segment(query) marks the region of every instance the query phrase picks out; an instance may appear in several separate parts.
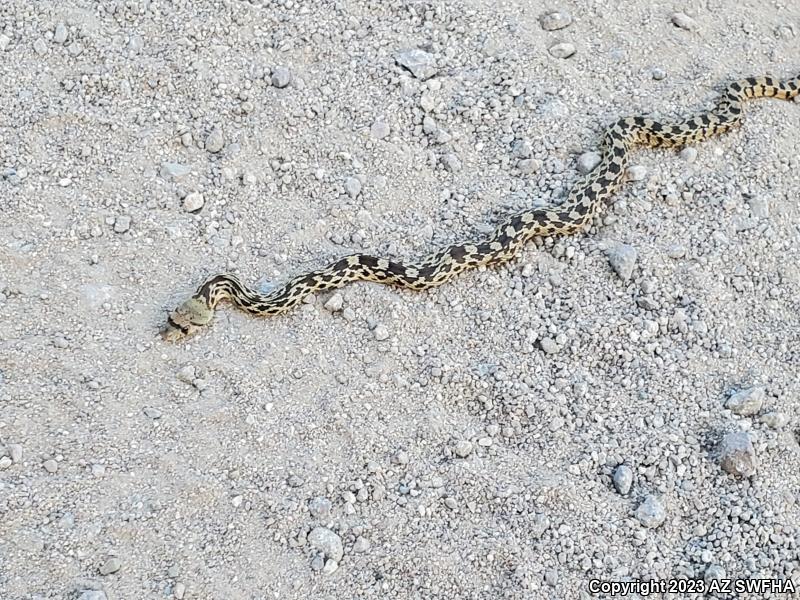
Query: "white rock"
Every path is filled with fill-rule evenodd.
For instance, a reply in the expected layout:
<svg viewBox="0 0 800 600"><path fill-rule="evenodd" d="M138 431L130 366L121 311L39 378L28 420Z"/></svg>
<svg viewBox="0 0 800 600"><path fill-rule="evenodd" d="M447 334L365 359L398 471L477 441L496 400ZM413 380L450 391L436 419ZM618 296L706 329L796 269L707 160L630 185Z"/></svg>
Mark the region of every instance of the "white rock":
<svg viewBox="0 0 800 600"><path fill-rule="evenodd" d="M666 510L661 500L657 497L653 495L648 495L642 503L640 504L635 513L636 518L646 527L651 528L655 528L661 525L666 518Z"/></svg>
<svg viewBox="0 0 800 600"><path fill-rule="evenodd" d="M374 338L378 341L383 341L389 338L389 332L386 326L382 324L378 324L373 331Z"/></svg>
<svg viewBox="0 0 800 600"><path fill-rule="evenodd" d="M203 195L195 191L196 192L191 192L185 196L182 205L184 211L188 212L192 212L199 211L204 205L205 201Z"/></svg>
<svg viewBox="0 0 800 600"><path fill-rule="evenodd" d="M377 119L373 124L370 130L371 136L375 139L383 139L387 137L390 133L390 128L388 124L382 119Z"/></svg>
<svg viewBox="0 0 800 600"><path fill-rule="evenodd" d="M765 397L765 389L759 385L754 387L738 391L731 396L726 403L726 407L737 415L744 416L750 416L759 412L762 408Z"/></svg>
<svg viewBox="0 0 800 600"><path fill-rule="evenodd" d="M696 21L692 18L682 12L677 12L672 14L671 19L673 24L678 27L685 30L690 31L695 31L698 29L698 25Z"/></svg>
<svg viewBox="0 0 800 600"><path fill-rule="evenodd" d="M601 157L599 153L591 151L590 152L586 152L580 155L577 161L577 169L582 174L589 174L601 161Z"/></svg>
<svg viewBox="0 0 800 600"><path fill-rule="evenodd" d="M345 181L344 185L346 193L352 198L355 198L361 193L362 187L361 181L356 177L348 177Z"/></svg>
<svg viewBox="0 0 800 600"><path fill-rule="evenodd" d="M631 488L633 480L633 470L628 466L623 464L618 466L615 470L613 477L613 482L616 490L622 495L627 495Z"/></svg>
<svg viewBox="0 0 800 600"><path fill-rule="evenodd" d="M539 20L542 28L547 31L553 31L562 29L568 27L572 22L572 16L568 12L561 10L557 10L541 15Z"/></svg>
<svg viewBox="0 0 800 600"><path fill-rule="evenodd" d="M414 77L424 81L434 76L436 72L434 57L429 53L417 48L408 48L397 51L394 56L396 63L411 72Z"/></svg>
<svg viewBox="0 0 800 600"><path fill-rule="evenodd" d="M342 294L337 292L330 297L324 305L325 309L331 312L337 312L342 310L344 301Z"/></svg>
<svg viewBox="0 0 800 600"><path fill-rule="evenodd" d="M292 79L292 75L289 69L283 66L279 66L272 70L271 79L271 84L277 88L284 88L288 86Z"/></svg>
<svg viewBox="0 0 800 600"><path fill-rule="evenodd" d="M576 49L574 45L568 42L562 42L552 45L548 50L551 55L556 58L564 59L568 58L572 56L576 53Z"/></svg>
<svg viewBox="0 0 800 600"><path fill-rule="evenodd" d="M685 147L679 154L680 158L684 160L689 163L693 163L696 160L698 152L694 147Z"/></svg>
<svg viewBox="0 0 800 600"><path fill-rule="evenodd" d="M474 446L470 441L466 440L459 440L456 444L454 450L456 455L461 458L465 458L471 454L473 450Z"/></svg>
<svg viewBox="0 0 800 600"><path fill-rule="evenodd" d="M64 23L57 23L54 33L53 41L58 44L64 44L67 39L68 35L68 31Z"/></svg>
<svg viewBox="0 0 800 600"><path fill-rule="evenodd" d="M630 181L643 181L646 177L648 172L647 167L640 165L635 165L628 168L626 172L627 178Z"/></svg>
<svg viewBox="0 0 800 600"><path fill-rule="evenodd" d="M333 531L325 527L317 526L309 534L307 540L311 547L320 551L328 558L337 561L341 560L343 553L343 546L341 538Z"/></svg>
<svg viewBox="0 0 800 600"><path fill-rule="evenodd" d="M218 153L224 148L224 136L222 130L218 128L214 128L207 137L205 141L205 150L212 153Z"/></svg>
<svg viewBox="0 0 800 600"><path fill-rule="evenodd" d="M635 248L627 244L618 244L607 250L607 256L610 264L614 270L623 281L627 281L631 279L634 268L638 257L638 253Z"/></svg>

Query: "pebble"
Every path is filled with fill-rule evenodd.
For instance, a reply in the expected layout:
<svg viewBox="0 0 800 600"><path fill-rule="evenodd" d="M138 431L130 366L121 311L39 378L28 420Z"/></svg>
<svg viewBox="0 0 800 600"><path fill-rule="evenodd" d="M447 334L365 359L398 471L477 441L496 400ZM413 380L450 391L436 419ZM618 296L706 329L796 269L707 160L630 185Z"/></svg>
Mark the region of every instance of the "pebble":
<svg viewBox="0 0 800 600"><path fill-rule="evenodd" d="M330 559L325 562L322 572L327 575L333 574L338 568L338 561Z"/></svg>
<svg viewBox="0 0 800 600"><path fill-rule="evenodd" d="M740 477L749 477L756 473L757 465L757 460L752 442L749 433L740 431L726 434L723 438L719 448L719 456L722 469L728 473Z"/></svg>
<svg viewBox="0 0 800 600"><path fill-rule="evenodd" d="M352 198L355 198L361 193L362 187L361 181L356 177L348 177L345 181L344 185L346 193Z"/></svg>
<svg viewBox="0 0 800 600"><path fill-rule="evenodd" d="M411 72L414 77L423 81L431 78L437 73L434 58L430 53L417 48L407 48L397 51L394 58L397 64Z"/></svg>
<svg viewBox="0 0 800 600"><path fill-rule="evenodd" d="M651 528L655 528L661 525L666 518L666 510L661 500L657 497L653 495L648 495L642 503L640 504L635 513L636 518L646 527Z"/></svg>
<svg viewBox="0 0 800 600"><path fill-rule="evenodd" d="M429 135L436 134L438 130L438 126L436 122L433 118L427 115L423 119L423 132Z"/></svg>
<svg viewBox="0 0 800 600"><path fill-rule="evenodd" d="M186 588L185 584L178 582L180 583L176 583L173 589L173 596L178 600L180 600L184 598L186 592Z"/></svg>
<svg viewBox="0 0 800 600"><path fill-rule="evenodd" d="M353 551L356 553L362 553L366 552L370 549L371 545L368 539L361 536L359 536L356 540L353 547Z"/></svg>
<svg viewBox="0 0 800 600"><path fill-rule="evenodd" d="M548 354L556 354L559 350L559 346L554 339L549 337L546 337L540 340L540 345L543 351Z"/></svg>
<svg viewBox="0 0 800 600"><path fill-rule="evenodd" d="M115 218L114 225L113 229L115 233L121 234L129 231L132 221L131 217L128 215L120 215Z"/></svg>
<svg viewBox="0 0 800 600"><path fill-rule="evenodd" d="M69 341L62 336L58 336L53 339L53 346L60 349L65 349L69 348Z"/></svg>
<svg viewBox="0 0 800 600"><path fill-rule="evenodd" d="M78 600L108 600L105 592L98 590L82 590Z"/></svg>
<svg viewBox="0 0 800 600"><path fill-rule="evenodd" d="M278 66L273 69L271 76L271 85L280 89L287 87L291 83L292 75L289 69L282 66Z"/></svg>
<svg viewBox="0 0 800 600"><path fill-rule="evenodd" d="M383 139L390 135L390 126L383 119L377 119L372 125L370 131L371 136L375 139Z"/></svg>
<svg viewBox="0 0 800 600"><path fill-rule="evenodd" d="M44 39L38 38L33 45L34 51L40 56L44 56L47 52L47 45Z"/></svg>
<svg viewBox="0 0 800 600"><path fill-rule="evenodd" d="M224 135L221 129L214 127L205 140L205 150L211 153L218 153L224 148Z"/></svg>
<svg viewBox="0 0 800 600"><path fill-rule="evenodd" d="M324 308L330 312L338 312L342 310L344 302L344 299L341 293L336 292L324 303Z"/></svg>
<svg viewBox="0 0 800 600"><path fill-rule="evenodd" d="M325 527L317 526L309 533L307 540L311 547L322 552L326 558L336 561L342 560L343 552L343 545L340 536L331 530Z"/></svg>
<svg viewBox="0 0 800 600"><path fill-rule="evenodd" d="M330 500L324 497L316 497L309 501L308 507L313 518L323 520L329 518L332 508L332 504Z"/></svg>
<svg viewBox="0 0 800 600"><path fill-rule="evenodd" d="M638 253L635 248L627 244L620 243L614 246L607 251L607 256L611 266L617 274L623 281L627 281L631 279L636 262L638 257Z"/></svg>
<svg viewBox="0 0 800 600"><path fill-rule="evenodd" d="M162 178L179 181L191 172L191 167L189 166L171 162L164 162L161 167L160 174Z"/></svg>
<svg viewBox="0 0 800 600"><path fill-rule="evenodd" d="M531 174L539 172L541 169L542 164L540 160L536 159L528 158L527 159L523 159L518 162L518 168L522 173Z"/></svg>
<svg viewBox="0 0 800 600"><path fill-rule="evenodd" d="M99 571L101 575L107 575L112 574L118 572L121 568L122 564L119 558L115 557L110 557L100 566Z"/></svg>
<svg viewBox="0 0 800 600"><path fill-rule="evenodd" d="M58 469L58 464L54 459L49 459L44 461L43 466L45 470L49 473L56 473Z"/></svg>
<svg viewBox="0 0 800 600"><path fill-rule="evenodd" d="M386 326L382 324L380 324L375 327L373 331L374 339L378 341L383 341L389 338L389 332Z"/></svg>
<svg viewBox="0 0 800 600"><path fill-rule="evenodd" d="M659 81L665 79L667 75L666 71L663 68L656 67L651 70L651 75L655 81Z"/></svg>
<svg viewBox="0 0 800 600"><path fill-rule="evenodd" d="M148 418L153 419L158 419L163 415L159 409L152 407L143 407L143 412Z"/></svg>
<svg viewBox="0 0 800 600"><path fill-rule="evenodd" d="M734 413L740 416L750 416L759 412L763 405L765 397L765 389L760 386L755 386L747 389L741 390L731 395L726 403L726 407Z"/></svg>
<svg viewBox="0 0 800 600"><path fill-rule="evenodd" d="M57 23L54 33L53 41L58 44L63 44L66 42L68 35L68 31L64 23Z"/></svg>
<svg viewBox="0 0 800 600"><path fill-rule="evenodd" d="M7 456L3 456L1 457L0 458L0 470L5 470L7 469L11 466L13 462L11 457Z"/></svg>
<svg viewBox="0 0 800 600"><path fill-rule="evenodd" d="M548 51L553 57L561 59L565 59L573 56L576 52L576 47L572 43L566 42L561 42L555 44L550 47Z"/></svg>
<svg viewBox="0 0 800 600"><path fill-rule="evenodd" d="M447 153L442 157L441 161L445 168L447 170L451 172L457 172L461 170L462 166L461 162L455 154L451 153Z"/></svg>
<svg viewBox="0 0 800 600"><path fill-rule="evenodd" d="M459 440L456 444L454 449L456 456L461 458L465 458L469 456L472 452L474 447L471 441L465 440Z"/></svg>
<svg viewBox="0 0 800 600"><path fill-rule="evenodd" d="M679 154L680 158L689 163L693 163L696 159L698 154L697 150L693 147L687 147L682 149Z"/></svg>
<svg viewBox="0 0 800 600"><path fill-rule="evenodd" d="M615 488L620 495L627 495L632 487L633 477L633 471L628 465L619 465L615 470L613 477L613 481Z"/></svg>
<svg viewBox="0 0 800 600"><path fill-rule="evenodd" d="M23 449L22 444L12 443L7 445L8 454L14 463L20 463L22 459L23 453Z"/></svg>
<svg viewBox="0 0 800 600"><path fill-rule="evenodd" d="M179 370L176 375L177 379L185 383L190 384L195 380L196 376L196 371L194 366L190 365L186 365Z"/></svg>
<svg viewBox="0 0 800 600"><path fill-rule="evenodd" d="M4 34L0 34L0 51L6 51L11 41L11 40L8 36Z"/></svg>
<svg viewBox="0 0 800 600"><path fill-rule="evenodd" d="M757 218L765 218L769 217L769 201L766 196L759 194L748 199L748 204L752 215Z"/></svg>
<svg viewBox="0 0 800 600"><path fill-rule="evenodd" d="M724 568L719 565L713 564L707 567L704 573L703 577L705 582L708 583L715 580L722 580L727 578L727 574Z"/></svg>
<svg viewBox="0 0 800 600"><path fill-rule="evenodd" d="M695 31L698 29L698 25L696 21L692 18L682 12L676 12L672 14L671 19L672 22L675 26L688 31Z"/></svg>
<svg viewBox="0 0 800 600"><path fill-rule="evenodd" d="M601 157L599 153L591 151L590 152L586 152L580 155L577 162L577 169L582 174L589 174L601 161Z"/></svg>
<svg viewBox="0 0 800 600"><path fill-rule="evenodd" d="M646 177L648 173L648 169L644 166L640 165L636 165L628 168L626 172L627 179L632 182L643 181Z"/></svg>
<svg viewBox="0 0 800 600"><path fill-rule="evenodd" d="M182 205L184 211L189 212L195 212L200 210L204 205L205 200L203 195L195 191L187 194L184 199Z"/></svg>
<svg viewBox="0 0 800 600"><path fill-rule="evenodd" d="M539 20L542 28L547 31L553 31L563 29L569 26L573 20L571 14L565 11L557 10L541 15Z"/></svg>
<svg viewBox="0 0 800 600"><path fill-rule="evenodd" d="M787 415L781 412L774 411L765 414L758 420L773 429L782 429L789 423L789 419ZM15 462L19 462L16 459Z"/></svg>

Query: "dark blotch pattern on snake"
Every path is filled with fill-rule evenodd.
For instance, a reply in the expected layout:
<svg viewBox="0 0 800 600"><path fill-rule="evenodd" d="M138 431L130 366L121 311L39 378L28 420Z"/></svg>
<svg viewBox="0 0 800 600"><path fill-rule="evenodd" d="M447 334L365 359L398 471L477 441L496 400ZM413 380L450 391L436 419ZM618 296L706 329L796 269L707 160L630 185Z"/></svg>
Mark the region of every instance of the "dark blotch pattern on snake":
<svg viewBox="0 0 800 600"><path fill-rule="evenodd" d="M624 181L630 152L635 146L658 147L678 147L698 142L727 131L741 120L743 103L748 99L761 97L794 98L800 88L800 76L782 82L768 76L741 80L730 84L712 110L679 123L663 123L641 116L620 119L606 130L603 137L601 162L587 175L577 180L564 204L526 211L510 216L485 239L448 246L417 263L405 264L387 258L358 254L345 257L321 269L298 276L268 294L262 294L245 285L233 274L217 274L204 282L193 296L171 313L162 331L163 338L171 341L181 339L209 323L218 304L225 300L253 315L278 315L297 305L308 294L341 287L354 281L371 281L414 290L421 290L440 285L467 269L506 262L515 257L526 243L536 236L569 235L585 229L600 209Z"/></svg>

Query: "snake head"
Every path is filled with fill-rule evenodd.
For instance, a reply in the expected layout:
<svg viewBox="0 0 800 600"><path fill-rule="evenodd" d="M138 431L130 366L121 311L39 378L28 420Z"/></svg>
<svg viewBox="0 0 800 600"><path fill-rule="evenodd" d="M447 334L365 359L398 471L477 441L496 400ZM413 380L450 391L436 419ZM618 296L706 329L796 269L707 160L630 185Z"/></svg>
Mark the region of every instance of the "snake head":
<svg viewBox="0 0 800 600"><path fill-rule="evenodd" d="M169 342L175 342L191 335L211 321L214 311L203 298L193 297L184 302L169 315L166 323L162 328L160 332L162 339Z"/></svg>

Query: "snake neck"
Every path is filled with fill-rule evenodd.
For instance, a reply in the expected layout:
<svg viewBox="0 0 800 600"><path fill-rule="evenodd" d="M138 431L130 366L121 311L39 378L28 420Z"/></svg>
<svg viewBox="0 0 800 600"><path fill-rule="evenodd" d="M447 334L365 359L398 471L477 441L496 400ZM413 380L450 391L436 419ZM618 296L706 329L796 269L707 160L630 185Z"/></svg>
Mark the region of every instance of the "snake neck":
<svg viewBox="0 0 800 600"><path fill-rule="evenodd" d="M255 292L245 285L234 275L226 273L214 276L203 283L197 291L194 297L204 300L210 309L214 310L220 302L228 301L241 308L246 309L250 306L264 300L261 295Z"/></svg>

